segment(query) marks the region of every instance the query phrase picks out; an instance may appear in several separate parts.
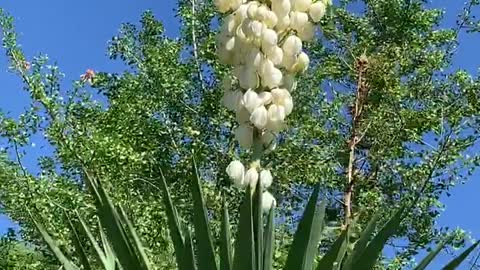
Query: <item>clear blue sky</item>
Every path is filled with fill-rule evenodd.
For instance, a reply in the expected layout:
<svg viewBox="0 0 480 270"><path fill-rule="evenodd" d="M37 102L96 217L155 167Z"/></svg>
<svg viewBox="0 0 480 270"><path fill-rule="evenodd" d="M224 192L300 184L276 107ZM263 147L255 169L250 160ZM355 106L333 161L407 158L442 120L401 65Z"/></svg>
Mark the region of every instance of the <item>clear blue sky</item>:
<svg viewBox="0 0 480 270"><path fill-rule="evenodd" d="M4 0L0 6L14 16L19 39L28 57L32 57L40 53L47 53L52 60L56 61L65 75L66 88L72 80L76 79L88 68L105 71L121 71L125 68L117 62L110 61L106 56L106 48L107 42L117 31L121 22L138 22L142 11L149 9L165 24L167 35L174 37L178 34L178 23L174 17L173 10L176 4L176 0L107 0L95 1L91 0L77 1L53 0L45 1L23 0ZM471 211L478 203L477 199L480 189L479 172L466 184L456 187L450 197L442 199L447 208L438 221L439 226L461 227L480 238L480 219ZM17 77L7 71L6 59L2 56L0 60L0 80L2 84L2 97L0 101L0 108L15 115L21 112L28 100ZM462 35L462 43L454 64L455 68L463 68L474 74L480 63L478 56L479 37ZM431 6L443 8L446 13L446 25L454 23L464 1L440 0L434 0ZM27 166L34 166L36 157L46 151L39 139L34 148L29 149L30 156L25 161ZM0 233L13 224L8 219L0 217Z"/></svg>

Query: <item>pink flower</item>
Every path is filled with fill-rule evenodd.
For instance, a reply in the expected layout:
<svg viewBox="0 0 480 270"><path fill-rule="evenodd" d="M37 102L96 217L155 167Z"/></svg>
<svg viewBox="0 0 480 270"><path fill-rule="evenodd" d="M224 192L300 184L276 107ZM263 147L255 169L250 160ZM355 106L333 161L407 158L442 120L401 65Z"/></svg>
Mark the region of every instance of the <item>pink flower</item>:
<svg viewBox="0 0 480 270"><path fill-rule="evenodd" d="M92 84L92 82L95 76L95 74L94 70L90 69L87 69L85 73L80 76L80 77L83 82L87 82L91 84Z"/></svg>

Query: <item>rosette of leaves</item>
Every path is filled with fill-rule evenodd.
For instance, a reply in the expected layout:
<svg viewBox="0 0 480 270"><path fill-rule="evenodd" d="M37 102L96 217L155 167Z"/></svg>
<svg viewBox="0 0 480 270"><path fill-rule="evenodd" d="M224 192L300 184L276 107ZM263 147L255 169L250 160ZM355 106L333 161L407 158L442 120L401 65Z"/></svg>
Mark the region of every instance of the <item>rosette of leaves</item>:
<svg viewBox="0 0 480 270"><path fill-rule="evenodd" d="M240 207L240 218L236 230L236 235L233 239L225 199L223 205L220 237L214 241L209 224L209 218L202 193L201 180L194 162L190 185L193 201L193 224L186 224L178 215L163 174L161 178L163 199L168 217L170 235L175 251L177 270L268 270L273 269L275 220L275 208L271 207L268 213L262 212L262 187L259 182L253 190L249 185L246 189L243 201ZM344 228L340 235L323 255L319 256L319 245L324 227L325 202L318 203L320 190L318 184L312 193L306 206L293 238L283 270L367 270L374 269L389 238L395 234L410 207L416 202L416 198L410 199L397 209L393 209L388 220L382 227L379 223L379 215L373 217L352 245L350 227ZM99 225L99 241L94 237L95 233L77 212L76 218L71 218L71 227L75 241L76 258L68 258L41 223L35 222L39 231L65 270L96 269L152 270L156 268L147 256L141 241L125 211L121 206L115 206L94 172L84 169L84 173L95 201ZM415 270L425 269L450 240L446 239L434 249L416 266ZM442 269L456 269L480 243L476 242L448 264ZM93 249L95 258L87 254L86 249ZM218 242L218 250L213 244Z"/></svg>

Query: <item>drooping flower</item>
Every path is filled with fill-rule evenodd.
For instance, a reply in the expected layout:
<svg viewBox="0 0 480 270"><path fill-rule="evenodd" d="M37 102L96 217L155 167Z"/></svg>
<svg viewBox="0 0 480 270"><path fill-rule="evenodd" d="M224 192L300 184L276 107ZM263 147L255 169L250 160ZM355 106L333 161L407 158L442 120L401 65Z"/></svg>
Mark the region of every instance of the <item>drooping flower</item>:
<svg viewBox="0 0 480 270"><path fill-rule="evenodd" d="M267 188L270 187L273 181L273 178L271 172L268 170L262 170L260 173L260 181L262 185L263 188Z"/></svg>
<svg viewBox="0 0 480 270"><path fill-rule="evenodd" d="M244 184L244 179L245 169L243 165L240 161L236 160L234 160L227 166L226 170L227 174L230 178L234 184L234 185L238 187L242 187Z"/></svg>
<svg viewBox="0 0 480 270"><path fill-rule="evenodd" d="M313 21L314 22L318 22L322 19L326 12L326 4L321 1L317 1L310 6L309 10L309 14Z"/></svg>
<svg viewBox="0 0 480 270"><path fill-rule="evenodd" d="M254 167L253 167L246 171L245 176L245 185L250 185L250 186L253 190L256 186L259 178L259 175L257 169Z"/></svg>
<svg viewBox="0 0 480 270"><path fill-rule="evenodd" d="M272 194L270 192L266 191L262 194L262 208L264 212L269 212L272 207L276 208L276 201Z"/></svg>
<svg viewBox="0 0 480 270"><path fill-rule="evenodd" d="M253 125L259 129L263 129L266 126L268 118L267 113L268 115L267 110L264 105L259 107L257 107L252 113L250 117L250 121L254 124Z"/></svg>

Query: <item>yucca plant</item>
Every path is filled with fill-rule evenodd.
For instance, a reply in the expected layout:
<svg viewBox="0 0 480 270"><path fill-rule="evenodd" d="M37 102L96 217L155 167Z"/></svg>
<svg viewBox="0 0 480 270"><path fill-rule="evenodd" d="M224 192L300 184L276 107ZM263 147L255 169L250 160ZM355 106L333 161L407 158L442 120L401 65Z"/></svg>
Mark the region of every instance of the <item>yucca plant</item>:
<svg viewBox="0 0 480 270"><path fill-rule="evenodd" d="M273 269L275 219L273 206L267 214L262 212L262 187L259 182L254 189L247 187L243 201L240 207L240 215L236 237L232 240L229 216L224 198L218 254L215 250L197 168L194 161L193 178L191 184L191 192L193 199L193 234L189 227L180 221L165 180L162 173L161 183L171 238L175 251L178 270L268 270ZM348 248L350 241L350 230L347 226L327 252L317 262L319 244L324 224L325 202L318 203L320 187L317 185L311 195L296 231L283 270L369 270L374 268L388 239L394 235L406 213L413 203L406 203L395 211L383 227L377 230L379 219L377 215L369 222L352 249ZM83 231L77 231L72 220L71 227L75 241L75 248L80 266L75 265L61 250L42 225L36 221L37 228L65 270L90 269L98 269L86 253L85 246L78 235L85 234L94 250L101 269L149 270L154 268L145 252L140 239L122 207L114 205L100 182L93 173L85 169L84 173L95 199L100 231L100 245L95 238L91 230L78 213L75 213ZM442 242L419 263L415 270L425 269L446 245L449 241ZM443 269L456 269L480 243L476 242L456 258L446 265Z"/></svg>

